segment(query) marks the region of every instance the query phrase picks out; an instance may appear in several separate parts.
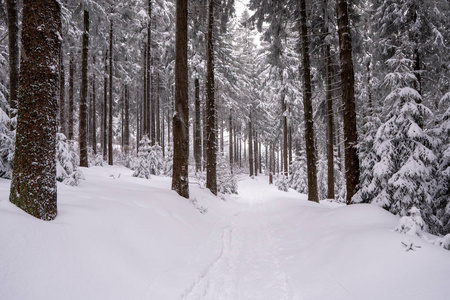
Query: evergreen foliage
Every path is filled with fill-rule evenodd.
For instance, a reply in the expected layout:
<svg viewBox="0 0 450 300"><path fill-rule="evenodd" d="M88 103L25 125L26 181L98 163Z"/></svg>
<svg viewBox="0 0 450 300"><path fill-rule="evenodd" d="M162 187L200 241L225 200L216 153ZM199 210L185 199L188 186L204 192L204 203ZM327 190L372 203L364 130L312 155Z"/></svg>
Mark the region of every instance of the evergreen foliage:
<svg viewBox="0 0 450 300"><path fill-rule="evenodd" d="M79 159L78 148L76 142L67 140L64 134L60 133L57 133L56 138L56 153L57 167L56 169L57 173L56 177L57 181L61 182L67 185L74 186L79 184L80 179L85 179L82 171L78 168L79 164Z"/></svg>

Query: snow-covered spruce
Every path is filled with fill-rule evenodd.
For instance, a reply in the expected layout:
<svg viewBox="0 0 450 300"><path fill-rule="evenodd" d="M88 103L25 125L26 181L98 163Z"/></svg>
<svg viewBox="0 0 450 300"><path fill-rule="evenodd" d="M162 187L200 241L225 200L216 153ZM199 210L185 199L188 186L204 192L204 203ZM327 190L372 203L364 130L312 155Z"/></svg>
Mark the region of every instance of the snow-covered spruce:
<svg viewBox="0 0 450 300"><path fill-rule="evenodd" d="M397 53L393 58L387 61L393 72L386 75L384 83L393 90L385 98L386 108L388 113L386 120L379 128L376 134L374 144L378 161L374 164L373 189L377 194L373 197L372 202L377 204L400 216L406 216L409 209L414 206L420 209L425 220L429 223L433 198L433 183L431 179L438 159L432 150L432 137L422 128L426 118L432 115L431 111L421 103L421 96L418 91L413 88L416 78L411 69L412 61L404 57L403 53Z"/></svg>
<svg viewBox="0 0 450 300"><path fill-rule="evenodd" d="M403 216L399 221L399 223L395 230L396 231L400 233L404 233L404 234L421 236L423 231L425 231L425 224L421 216L421 213L419 209L413 206L409 211L409 216Z"/></svg>
<svg viewBox="0 0 450 300"><path fill-rule="evenodd" d="M74 186L78 185L80 179L84 179L84 176L81 170L78 169L79 161L79 157L77 147L75 141L68 141L65 136L65 135L61 133L57 133L56 138L57 142L56 147L57 171L57 175L56 179L60 182L62 182L67 185Z"/></svg>
<svg viewBox="0 0 450 300"><path fill-rule="evenodd" d="M162 154L162 149L159 144L151 145L151 142L148 136L144 136L141 140L137 160L133 163L135 170L133 176L137 177L150 179L151 175L160 175L164 171L164 167L165 163L164 158Z"/></svg>
<svg viewBox="0 0 450 300"><path fill-rule="evenodd" d="M306 157L303 150L296 157L294 161L290 165L291 174L288 180L288 186L298 192L303 194L307 194L308 188L307 180L306 165Z"/></svg>
<svg viewBox="0 0 450 300"><path fill-rule="evenodd" d="M231 171L228 159L223 155L218 155L217 166L217 178L218 192L224 194L237 194L237 181L234 175Z"/></svg>
<svg viewBox="0 0 450 300"><path fill-rule="evenodd" d="M443 96L440 102L442 107L444 105L448 107L444 114L442 116L440 126L437 127L436 134L439 138L439 145L436 146L439 158L439 168L437 174L437 183L436 185L437 189L435 197L433 210L436 218L435 220L435 229L432 233L450 234L450 106L450 92Z"/></svg>

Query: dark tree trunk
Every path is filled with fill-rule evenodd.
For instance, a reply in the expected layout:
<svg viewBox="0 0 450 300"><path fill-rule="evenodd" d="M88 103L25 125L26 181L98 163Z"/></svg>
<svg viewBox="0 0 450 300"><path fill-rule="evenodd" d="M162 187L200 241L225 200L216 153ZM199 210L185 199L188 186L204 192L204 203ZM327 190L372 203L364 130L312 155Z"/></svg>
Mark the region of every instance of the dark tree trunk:
<svg viewBox="0 0 450 300"><path fill-rule="evenodd" d="M288 146L288 133L287 126L286 105L285 100L284 93L281 98L282 114L283 114L282 118L283 128L283 152L282 150L283 156L282 155L283 163L282 161L283 166L283 172L284 176L288 176L288 150L287 152Z"/></svg>
<svg viewBox="0 0 450 300"><path fill-rule="evenodd" d="M150 128L151 144L155 146L156 139L155 120L156 120L155 93L155 88L153 72L153 57L151 57L150 72L150 92L151 90L150 97Z"/></svg>
<svg viewBox="0 0 450 300"><path fill-rule="evenodd" d="M125 93L124 102L125 100L124 107L124 146L125 154L128 154L130 150L130 132L129 123L130 125L129 116L129 90L128 85L125 85Z"/></svg>
<svg viewBox="0 0 450 300"><path fill-rule="evenodd" d="M67 126L66 113L65 92L65 77L64 60L63 49L63 45L61 45L61 52L59 65L60 69L60 84L59 105L59 116L60 132L67 136Z"/></svg>
<svg viewBox="0 0 450 300"><path fill-rule="evenodd" d="M143 92L144 90L143 101L143 109L141 114L142 116L142 134L140 135L149 135L148 126L148 121L147 123L148 117L148 96L147 89L148 91L147 76L147 67L148 69L147 60L147 54L148 49L147 47L147 43L145 43L144 50L144 72L143 76L144 80L144 87Z"/></svg>
<svg viewBox="0 0 450 300"><path fill-rule="evenodd" d="M88 167L88 155L87 151L88 135L87 133L88 129L88 123L87 125L88 116L87 112L88 112L87 98L88 84L87 72L88 56L89 32L89 12L86 10L84 10L83 18L84 20L84 31L82 37L82 59L81 82L81 96L79 106L79 134L78 138L79 140L80 162L80 167Z"/></svg>
<svg viewBox="0 0 450 300"><path fill-rule="evenodd" d="M334 182L334 122L333 104L331 88L332 82L332 76L333 76L331 67L332 63L330 45L326 43L324 56L326 57L326 94L327 116L327 199L335 199ZM326 28L326 33L328 33L327 26Z"/></svg>
<svg viewBox="0 0 450 300"><path fill-rule="evenodd" d="M232 115L232 111L230 108L229 121L229 158L230 168L233 173L233 166L234 162L233 155L233 128Z"/></svg>
<svg viewBox="0 0 450 300"><path fill-rule="evenodd" d="M207 163L206 186L214 195L217 195L217 183L216 160L217 156L216 133L216 111L214 95L214 52L213 39L214 17L214 0L209 0L208 5L208 27L206 45L206 59L207 63L206 86L207 99L206 104L206 115L207 157Z"/></svg>
<svg viewBox="0 0 450 300"><path fill-rule="evenodd" d="M352 49L351 36L348 12L348 5L347 0L336 0L337 6L338 31L340 51L341 73L343 109L344 129L345 164L346 184L346 203L351 205L352 197L357 191L360 171L359 166L359 162L357 150L357 136L356 115L354 89L354 73L352 57Z"/></svg>
<svg viewBox="0 0 450 300"><path fill-rule="evenodd" d="M258 174L259 164L258 153L259 155L258 144L258 135L256 130L255 129L254 136L254 163L255 169L254 173L256 177Z"/></svg>
<svg viewBox="0 0 450 300"><path fill-rule="evenodd" d="M107 79L108 69L107 60L108 54L108 50L105 50L104 65L105 69L104 70L104 84L103 89L104 87L103 96L103 137L102 144L103 160L106 161L107 159L107 139L108 135L107 130L107 114L108 110L107 103L108 78Z"/></svg>
<svg viewBox="0 0 450 300"><path fill-rule="evenodd" d="M6 3L7 10L8 28L8 38L9 60L10 71L9 74L9 86L10 96L9 94L10 108L13 109L17 109L17 103L19 87L19 50L19 20L18 15L17 0L7 0ZM8 116L15 117L11 110Z"/></svg>
<svg viewBox="0 0 450 300"><path fill-rule="evenodd" d="M113 139L112 130L113 102L113 93L112 89L113 79L113 71L112 73L113 67L112 63L113 51L113 22L112 19L110 25L109 48L109 115L108 122L109 120L108 129L108 165L113 165Z"/></svg>
<svg viewBox="0 0 450 300"><path fill-rule="evenodd" d="M157 77L156 81L155 110L155 115L156 121L155 119L156 125L155 123L156 133L156 143L159 143L157 144L161 145L161 129L160 110L160 91L159 84L160 86L159 77L159 73L157 73L156 77Z"/></svg>
<svg viewBox="0 0 450 300"><path fill-rule="evenodd" d="M254 176L253 150L253 139L252 120L252 113L250 108L248 127L248 151L249 171L249 175L250 177Z"/></svg>
<svg viewBox="0 0 450 300"><path fill-rule="evenodd" d="M10 193L10 201L26 212L43 220L53 220L57 214L56 156L57 117L59 92L59 70L53 66L58 66L61 48L61 8L57 0L23 0L22 40L23 52L21 61L18 109L18 115L13 176Z"/></svg>
<svg viewBox="0 0 450 300"><path fill-rule="evenodd" d="M152 74L151 69L151 34L152 18L151 20L152 14L152 0L148 0L148 16L149 20L147 26L147 31L146 54L146 109L147 109L146 113L147 115L145 120L146 124L146 129L147 129L146 133L152 142L152 145L154 145L154 140L152 134L152 128L151 121L152 117L151 100L151 78Z"/></svg>
<svg viewBox="0 0 450 300"><path fill-rule="evenodd" d="M196 167L196 172L200 172L201 170L201 158L202 160L201 145L202 141L201 136L201 123L200 125L201 120L200 109L200 87L199 80L200 79L196 78L194 84L195 88L194 111L195 109L194 130L194 155Z"/></svg>
<svg viewBox="0 0 450 300"><path fill-rule="evenodd" d="M96 85L95 80L96 82L95 69L95 57L94 55L93 60L94 68L92 80L92 113L93 111L92 118L92 143L93 151L96 156L97 152L97 135L96 137L97 131L96 132L97 127L97 124L96 119L97 115L96 108Z"/></svg>
<svg viewBox="0 0 450 300"><path fill-rule="evenodd" d="M301 39L301 47L303 71L304 93L303 98L305 126L305 136L306 152L307 164L308 186L308 200L318 202L317 176L316 165L316 155L314 135L313 113L312 108L312 98L311 81L309 53L307 22L306 17L306 5L305 0L300 0L300 24L299 28Z"/></svg>
<svg viewBox="0 0 450 300"><path fill-rule="evenodd" d="M74 137L74 61L73 54L72 50L70 54L69 73L69 106L68 119L69 117L68 124L68 139L73 141Z"/></svg>
<svg viewBox="0 0 450 300"><path fill-rule="evenodd" d="M173 141L174 147L173 162L172 185L172 189L176 191L181 197L189 198L188 164L189 154L189 117L188 86L187 43L187 29L188 31L187 20L188 13L187 4L187 0L176 0L176 43L175 47L176 51L175 64L175 112L173 118Z"/></svg>

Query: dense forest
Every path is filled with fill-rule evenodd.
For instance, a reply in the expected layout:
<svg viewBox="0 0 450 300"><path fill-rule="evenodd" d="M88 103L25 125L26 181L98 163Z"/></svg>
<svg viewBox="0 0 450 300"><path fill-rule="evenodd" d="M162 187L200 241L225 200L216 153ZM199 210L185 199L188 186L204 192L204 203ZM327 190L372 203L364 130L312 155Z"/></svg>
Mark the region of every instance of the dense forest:
<svg viewBox="0 0 450 300"><path fill-rule="evenodd" d="M0 0L0 176L12 180L10 201L37 217L48 220L56 216L56 180L75 186L83 177L81 166L122 164L136 171L134 176L149 178L153 175L173 176L172 189L189 199L189 180L202 181L213 194L236 192L236 174L270 174L280 190L291 188L306 194L311 201L330 199L347 203L373 203L403 217L414 207L418 208L430 231L436 234L450 234L450 3L446 0L315 0L249 0L244 10L233 0L64 0L58 1ZM24 193L44 200L37 204L24 204Z"/></svg>

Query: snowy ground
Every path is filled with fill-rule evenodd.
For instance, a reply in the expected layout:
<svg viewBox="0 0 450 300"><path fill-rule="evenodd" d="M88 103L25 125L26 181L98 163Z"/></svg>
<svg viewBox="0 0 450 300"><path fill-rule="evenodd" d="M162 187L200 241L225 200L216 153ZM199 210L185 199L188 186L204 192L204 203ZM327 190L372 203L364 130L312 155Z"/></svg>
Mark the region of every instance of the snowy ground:
<svg viewBox="0 0 450 300"><path fill-rule="evenodd" d="M251 299L281 300L286 299L450 299L450 251L443 250L420 239L394 232L398 218L375 206L367 205L340 206L329 203L316 204L306 201L305 196L294 192L284 193L269 185L266 177L260 176L254 180L246 178L239 183L239 196L228 196L224 201L214 197L206 190L191 183L191 202L170 191L170 178L154 177L150 180L131 177L132 171L119 167L94 167L83 170L86 180L76 187L58 185L58 201L59 215L55 221L45 222L30 217L8 202L9 182L0 178L0 299L193 299L228 300ZM401 242L412 242L422 248L407 252Z"/></svg>

